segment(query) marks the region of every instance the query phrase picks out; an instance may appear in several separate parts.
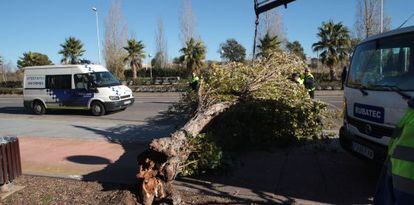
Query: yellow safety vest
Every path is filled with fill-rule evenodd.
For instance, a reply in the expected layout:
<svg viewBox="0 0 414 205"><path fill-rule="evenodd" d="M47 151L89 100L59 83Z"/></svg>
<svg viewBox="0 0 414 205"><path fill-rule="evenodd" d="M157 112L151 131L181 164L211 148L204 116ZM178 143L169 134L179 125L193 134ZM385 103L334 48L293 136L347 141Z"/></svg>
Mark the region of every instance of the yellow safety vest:
<svg viewBox="0 0 414 205"><path fill-rule="evenodd" d="M389 148L388 153L391 165L391 170L392 178L394 189L410 194L414 194L414 109L409 108L403 117L398 124L394 133L394 137L392 139L389 144Z"/></svg>

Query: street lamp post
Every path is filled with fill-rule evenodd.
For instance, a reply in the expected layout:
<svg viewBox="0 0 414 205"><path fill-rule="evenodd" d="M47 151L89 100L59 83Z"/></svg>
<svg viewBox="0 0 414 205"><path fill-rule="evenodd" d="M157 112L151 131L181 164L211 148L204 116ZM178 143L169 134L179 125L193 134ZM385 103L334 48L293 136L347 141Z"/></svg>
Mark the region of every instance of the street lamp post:
<svg viewBox="0 0 414 205"><path fill-rule="evenodd" d="M380 32L383 33L384 29L384 2L385 1L381 0L381 4L380 8L381 6L380 10L381 8L380 15Z"/></svg>
<svg viewBox="0 0 414 205"><path fill-rule="evenodd" d="M96 31L97 37L98 53L98 61L100 65L101 63L101 56L100 45L99 30L98 14L97 8L95 7L94 7L91 9L95 12L96 20Z"/></svg>
<svg viewBox="0 0 414 205"><path fill-rule="evenodd" d="M153 79L152 72L151 57L152 57L151 54L148 54L149 61L148 65L150 69L150 73L151 83Z"/></svg>

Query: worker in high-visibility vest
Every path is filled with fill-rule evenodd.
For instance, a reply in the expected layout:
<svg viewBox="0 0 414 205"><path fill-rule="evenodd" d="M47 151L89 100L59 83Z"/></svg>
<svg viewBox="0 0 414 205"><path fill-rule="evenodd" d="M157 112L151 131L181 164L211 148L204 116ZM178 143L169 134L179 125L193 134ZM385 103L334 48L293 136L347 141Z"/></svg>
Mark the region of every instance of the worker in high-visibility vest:
<svg viewBox="0 0 414 205"><path fill-rule="evenodd" d="M380 179L374 201L374 204L384 205L393 204L397 205L410 204L414 204L414 99L408 100L408 108L405 114L397 125L388 147L388 156Z"/></svg>
<svg viewBox="0 0 414 205"><path fill-rule="evenodd" d="M200 80L198 76L197 77L196 73L192 73L192 77L190 82L189 84L192 90L196 90L198 89L199 81Z"/></svg>
<svg viewBox="0 0 414 205"><path fill-rule="evenodd" d="M291 81L292 81L300 85L303 85L304 83L304 81L300 78L300 74L298 73L293 73L291 77Z"/></svg>
<svg viewBox="0 0 414 205"><path fill-rule="evenodd" d="M304 70L304 72L301 76L301 78L303 81L304 85L308 92L310 97L313 99L314 99L314 94L316 89L315 85L315 81L314 77L311 73L309 68L306 67Z"/></svg>

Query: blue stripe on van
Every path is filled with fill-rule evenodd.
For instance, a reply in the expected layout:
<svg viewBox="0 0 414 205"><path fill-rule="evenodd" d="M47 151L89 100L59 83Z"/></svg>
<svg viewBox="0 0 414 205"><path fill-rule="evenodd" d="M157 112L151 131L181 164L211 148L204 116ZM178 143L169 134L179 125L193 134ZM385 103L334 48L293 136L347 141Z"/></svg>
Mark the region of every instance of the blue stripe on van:
<svg viewBox="0 0 414 205"><path fill-rule="evenodd" d="M54 104L56 104L60 106L71 107L76 107L87 106L90 99L94 98L94 94L95 93L84 90L72 89L46 89L46 93L47 92L49 96L51 96L54 102Z"/></svg>

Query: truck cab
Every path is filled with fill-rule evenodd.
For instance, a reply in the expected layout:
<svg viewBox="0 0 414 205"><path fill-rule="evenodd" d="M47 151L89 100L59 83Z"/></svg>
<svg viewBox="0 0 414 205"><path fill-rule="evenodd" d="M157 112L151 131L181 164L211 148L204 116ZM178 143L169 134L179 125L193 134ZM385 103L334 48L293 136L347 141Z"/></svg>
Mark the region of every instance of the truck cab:
<svg viewBox="0 0 414 205"><path fill-rule="evenodd" d="M340 130L340 138L341 146L346 150L360 157L381 163L386 159L387 153L387 147L391 137L397 124L407 109L407 100L414 96L414 26L395 30L371 37L360 43L355 49L350 65L344 90L344 123Z"/></svg>
<svg viewBox="0 0 414 205"><path fill-rule="evenodd" d="M24 68L24 74L23 91L24 107L36 114L43 114L49 109L67 109L90 110L93 115L98 116L103 115L109 111L123 110L134 103L134 97L130 88L121 84L119 80L103 66L99 65L86 64L84 65L60 65L42 66L28 67Z"/></svg>

